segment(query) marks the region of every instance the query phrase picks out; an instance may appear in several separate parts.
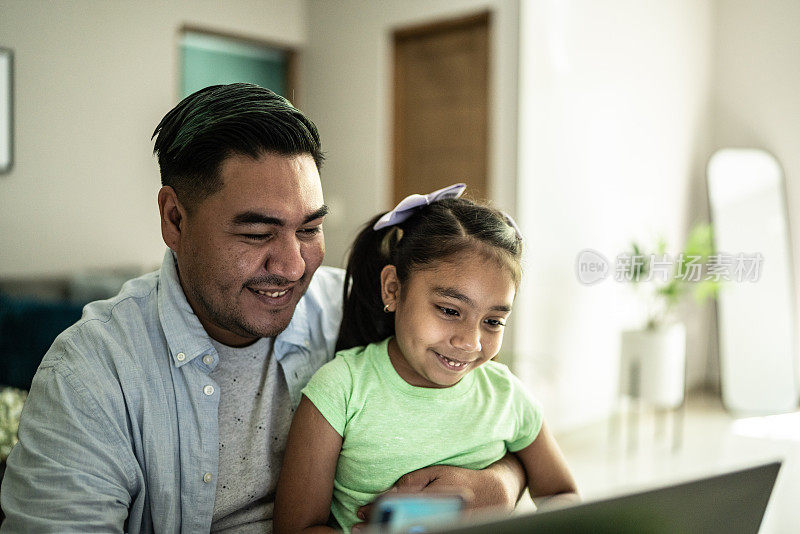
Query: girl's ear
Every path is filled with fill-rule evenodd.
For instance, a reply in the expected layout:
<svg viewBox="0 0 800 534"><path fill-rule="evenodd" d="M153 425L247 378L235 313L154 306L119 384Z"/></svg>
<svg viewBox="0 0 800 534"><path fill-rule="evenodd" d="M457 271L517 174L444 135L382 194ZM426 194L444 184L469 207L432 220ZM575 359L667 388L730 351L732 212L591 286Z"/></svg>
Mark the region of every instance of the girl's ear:
<svg viewBox="0 0 800 534"><path fill-rule="evenodd" d="M396 269L394 265L386 265L381 272L381 297L384 304L386 312L394 312L399 298L400 288L400 283L398 278Z"/></svg>

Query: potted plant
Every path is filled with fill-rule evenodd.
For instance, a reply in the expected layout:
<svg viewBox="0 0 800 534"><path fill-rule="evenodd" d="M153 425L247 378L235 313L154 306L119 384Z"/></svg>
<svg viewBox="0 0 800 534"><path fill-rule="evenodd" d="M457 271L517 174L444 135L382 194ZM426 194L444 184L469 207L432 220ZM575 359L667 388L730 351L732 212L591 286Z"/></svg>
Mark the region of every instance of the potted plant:
<svg viewBox="0 0 800 534"><path fill-rule="evenodd" d="M653 252L648 254L638 243L633 243L631 255L622 255L623 263L617 274L632 283L636 291L646 300L646 320L641 328L623 331L621 342L620 393L642 399L660 408L675 409L683 403L685 390L686 328L676 317L676 307L688 293L693 293L697 303L716 295L720 286L720 277L715 268L711 226L701 223L691 230L683 252L672 258L666 253L667 245L662 238Z"/></svg>

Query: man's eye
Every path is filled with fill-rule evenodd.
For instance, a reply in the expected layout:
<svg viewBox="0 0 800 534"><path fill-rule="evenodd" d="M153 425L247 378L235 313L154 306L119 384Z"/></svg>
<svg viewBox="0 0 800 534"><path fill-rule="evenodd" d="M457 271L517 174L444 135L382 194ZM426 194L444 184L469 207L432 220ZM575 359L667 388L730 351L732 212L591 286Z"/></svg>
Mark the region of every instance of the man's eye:
<svg viewBox="0 0 800 534"><path fill-rule="evenodd" d="M444 314L450 316L459 316L459 312L457 310L450 308L441 306L437 306L438 309Z"/></svg>
<svg viewBox="0 0 800 534"><path fill-rule="evenodd" d="M505 322L501 320L495 319L487 319L485 322L489 325L493 327L503 327L505 326Z"/></svg>
<svg viewBox="0 0 800 534"><path fill-rule="evenodd" d="M304 236L314 236L320 233L321 231L321 227L317 226L315 227L309 228L305 228L300 230L299 233Z"/></svg>
<svg viewBox="0 0 800 534"><path fill-rule="evenodd" d="M243 237L250 240L266 240L270 238L272 234L242 234L242 238Z"/></svg>

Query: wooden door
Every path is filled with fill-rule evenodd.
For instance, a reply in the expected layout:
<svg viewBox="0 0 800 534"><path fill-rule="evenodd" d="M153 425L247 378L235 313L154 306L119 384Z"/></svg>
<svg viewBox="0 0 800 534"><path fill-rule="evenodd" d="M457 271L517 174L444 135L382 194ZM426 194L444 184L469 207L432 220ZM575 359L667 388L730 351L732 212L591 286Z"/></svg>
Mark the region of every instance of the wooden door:
<svg viewBox="0 0 800 534"><path fill-rule="evenodd" d="M489 12L474 16L398 30L394 34L394 138L393 187L395 203L411 193L425 193L458 182L467 183L467 196L480 199L487 197L488 111L488 74Z"/></svg>

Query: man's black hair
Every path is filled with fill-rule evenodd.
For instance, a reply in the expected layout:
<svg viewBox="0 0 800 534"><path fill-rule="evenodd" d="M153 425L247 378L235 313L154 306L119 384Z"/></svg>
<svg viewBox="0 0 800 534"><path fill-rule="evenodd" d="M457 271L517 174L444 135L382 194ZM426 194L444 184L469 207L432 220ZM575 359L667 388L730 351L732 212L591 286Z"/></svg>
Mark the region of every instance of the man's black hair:
<svg viewBox="0 0 800 534"><path fill-rule="evenodd" d="M231 155L239 154L257 158L264 153L271 152L287 156L308 154L312 156L319 170L324 159L317 127L286 99L270 90L252 84L235 83L206 87L185 98L163 118L155 130L151 139L155 137L154 152L159 162L162 185L171 186L188 209L222 188L223 184L219 173L222 162Z"/></svg>

